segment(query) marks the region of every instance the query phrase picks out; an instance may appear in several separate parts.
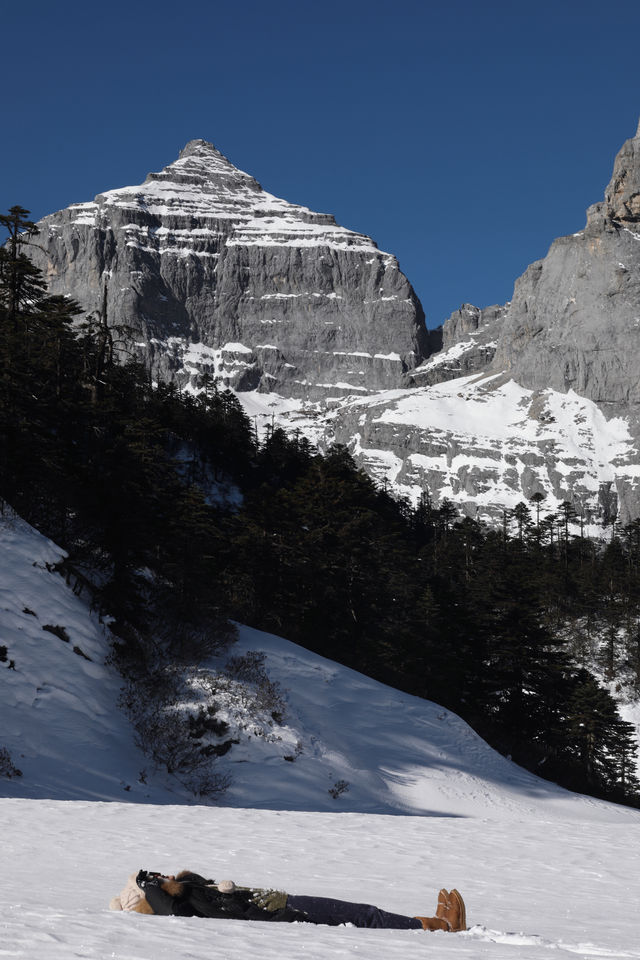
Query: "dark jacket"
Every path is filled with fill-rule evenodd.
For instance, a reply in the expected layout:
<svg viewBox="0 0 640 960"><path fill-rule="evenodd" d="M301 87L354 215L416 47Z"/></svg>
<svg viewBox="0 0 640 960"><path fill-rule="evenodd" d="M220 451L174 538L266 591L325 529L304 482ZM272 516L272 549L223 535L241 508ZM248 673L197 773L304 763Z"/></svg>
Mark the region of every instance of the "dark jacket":
<svg viewBox="0 0 640 960"><path fill-rule="evenodd" d="M163 878L143 878L138 881L154 914L190 917L194 916L207 918L254 920L274 922L286 922L303 921L307 919L305 914L288 908L271 911L259 907L253 900L253 891L237 889L230 893L223 893L218 890L213 881L209 881L197 874L187 873L180 875L180 880L167 880Z"/></svg>

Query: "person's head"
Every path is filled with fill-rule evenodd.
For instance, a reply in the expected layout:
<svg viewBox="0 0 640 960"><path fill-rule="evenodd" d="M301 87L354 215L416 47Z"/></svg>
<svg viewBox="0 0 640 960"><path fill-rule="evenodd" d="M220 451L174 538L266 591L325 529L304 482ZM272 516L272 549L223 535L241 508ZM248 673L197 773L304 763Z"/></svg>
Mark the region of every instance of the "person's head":
<svg viewBox="0 0 640 960"><path fill-rule="evenodd" d="M127 883L119 895L110 900L109 909L116 911L134 912L151 914L153 911L147 901L142 890L137 885L136 881L137 871L128 877Z"/></svg>

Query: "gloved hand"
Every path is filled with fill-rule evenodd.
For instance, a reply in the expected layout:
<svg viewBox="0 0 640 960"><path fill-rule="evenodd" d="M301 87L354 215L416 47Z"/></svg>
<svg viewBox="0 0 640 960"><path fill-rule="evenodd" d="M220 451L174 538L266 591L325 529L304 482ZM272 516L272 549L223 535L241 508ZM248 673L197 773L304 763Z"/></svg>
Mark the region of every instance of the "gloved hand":
<svg viewBox="0 0 640 960"><path fill-rule="evenodd" d="M147 870L140 870L136 877L136 883L139 888L143 890L149 886L159 886L162 878L160 874L146 871Z"/></svg>
<svg viewBox="0 0 640 960"><path fill-rule="evenodd" d="M288 895L284 892L271 889L254 889L252 892L252 898L255 905L264 910L271 912L286 908Z"/></svg>

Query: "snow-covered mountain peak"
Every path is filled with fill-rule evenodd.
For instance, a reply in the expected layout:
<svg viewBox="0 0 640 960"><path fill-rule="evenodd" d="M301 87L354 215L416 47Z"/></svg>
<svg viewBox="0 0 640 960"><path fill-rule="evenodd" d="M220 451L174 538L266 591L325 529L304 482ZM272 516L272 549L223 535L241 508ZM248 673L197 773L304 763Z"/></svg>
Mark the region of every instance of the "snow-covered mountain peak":
<svg viewBox="0 0 640 960"><path fill-rule="evenodd" d="M205 364L183 366L175 352L188 353L194 344L216 351L230 343L241 346L242 358L224 367L228 385L241 390L257 388L293 396L362 393L406 384L407 372L420 364L428 349L422 308L394 256L380 250L370 237L339 225L333 216L284 200L264 190L255 178L239 169L209 141L190 140L175 161L147 176L144 182L99 193L92 202L76 204L43 220L33 258L48 277L51 292L72 296L89 312L106 309L107 323L127 326L133 332L130 347L151 369L156 380L173 379L195 387L202 372L213 373Z"/></svg>
<svg viewBox="0 0 640 960"><path fill-rule="evenodd" d="M508 376L532 396L524 444L516 426L524 404L486 403L481 391L462 388L466 413L450 417L439 393L421 395L425 404L448 413L445 422L376 425L365 432L347 416L334 417L324 433L325 446L337 437L357 453L362 464L402 493L428 491L435 503L446 493L473 515L483 516L487 502L497 517L523 498L547 492L549 503L569 500L578 512L606 524L617 518L625 523L640 514L640 382L638 375L640 276L640 139L637 134L621 147L604 200L590 208L588 228L554 242L546 258L532 265L517 282L511 302L480 309L466 303L449 317L439 338L426 333L422 308L394 257L378 249L371 237L340 227L332 216L274 197L203 138L189 141L177 159L139 184L100 194L93 203L77 204L44 220L33 256L48 278L51 293L71 295L89 312L105 309L107 322L133 331L130 347L158 381L175 379L183 390L200 391L204 376L243 395L248 406L297 402L335 407L349 397L368 398L383 390L432 386L487 370ZM591 449L606 431L598 422L592 440L587 436L593 413L577 410L575 396L598 406L616 440L622 420L628 435L624 455L611 458ZM506 418L501 428L507 443L484 443L488 410ZM565 410L576 407L580 435L577 456ZM568 398L561 420L551 411L548 391ZM308 434L316 439L323 429L318 427L320 409ZM545 421L533 439L531 426ZM455 436L447 427L455 419Z"/></svg>
<svg viewBox="0 0 640 960"><path fill-rule="evenodd" d="M312 212L309 208L288 202L265 191L254 177L238 168L211 143L200 139L188 142L177 159L159 171L149 173L143 183L114 189L97 195L94 204L80 204L84 223L88 211L94 207L96 215L95 223L103 222L109 208L131 209L151 214L154 218L179 217L184 221L170 224L174 228L179 227L184 238L191 233L202 235L205 228L213 236L221 237L228 232L227 245L303 243L313 240L378 251L375 243L369 238L339 226L332 215ZM156 223L156 227L163 229L165 223ZM199 218L200 223L194 224L194 218Z"/></svg>
<svg viewBox="0 0 640 960"><path fill-rule="evenodd" d="M230 162L212 143L203 139L192 139L185 144L184 148L180 151L179 158L182 159L191 156L207 157L212 156L228 163Z"/></svg>
<svg viewBox="0 0 640 960"><path fill-rule="evenodd" d="M253 195L264 193L259 183L251 175L240 170L220 151L213 144L201 139L189 141L181 151L178 158L159 171L149 173L141 187L124 188L144 191L151 184L160 182L173 185L176 190L187 190L191 187L198 188L205 193L213 193L232 190L239 193L246 191Z"/></svg>

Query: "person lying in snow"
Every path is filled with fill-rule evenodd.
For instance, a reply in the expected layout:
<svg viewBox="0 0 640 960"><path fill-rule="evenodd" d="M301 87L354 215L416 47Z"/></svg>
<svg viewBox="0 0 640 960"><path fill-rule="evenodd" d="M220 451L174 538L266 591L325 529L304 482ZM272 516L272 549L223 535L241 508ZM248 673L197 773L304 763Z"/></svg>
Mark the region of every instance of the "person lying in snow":
<svg viewBox="0 0 640 960"><path fill-rule="evenodd" d="M238 887L231 881L215 882L190 871L168 876L141 870L136 874L132 874L120 895L111 900L110 909L132 911L139 913L191 917L289 922L302 922L335 926L349 923L358 927L458 932L466 929L466 913L463 899L457 890L440 890L435 917L411 917L387 912L369 904L354 903L328 898L289 895L280 891Z"/></svg>

